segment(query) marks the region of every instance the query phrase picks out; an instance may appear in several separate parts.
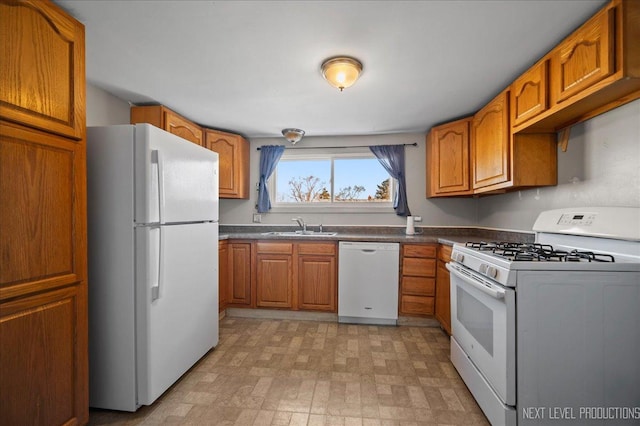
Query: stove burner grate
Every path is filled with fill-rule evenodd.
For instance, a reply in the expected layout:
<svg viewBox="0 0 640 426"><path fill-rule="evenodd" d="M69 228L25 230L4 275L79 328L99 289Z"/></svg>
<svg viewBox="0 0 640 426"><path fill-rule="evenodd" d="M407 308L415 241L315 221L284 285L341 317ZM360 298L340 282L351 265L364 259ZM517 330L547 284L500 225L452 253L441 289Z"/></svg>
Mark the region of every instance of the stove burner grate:
<svg viewBox="0 0 640 426"><path fill-rule="evenodd" d="M615 262L615 258L612 255L587 251L573 250L569 252L562 250L556 250L549 244L530 243L494 242L467 242L464 246L481 251L489 251L496 255L512 261L540 261L563 262Z"/></svg>

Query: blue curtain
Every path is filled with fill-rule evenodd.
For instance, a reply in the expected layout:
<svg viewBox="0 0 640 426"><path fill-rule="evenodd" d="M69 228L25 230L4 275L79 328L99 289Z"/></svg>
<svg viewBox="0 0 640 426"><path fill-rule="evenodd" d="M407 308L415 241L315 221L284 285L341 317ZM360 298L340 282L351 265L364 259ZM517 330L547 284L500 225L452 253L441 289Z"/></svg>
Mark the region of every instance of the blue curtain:
<svg viewBox="0 0 640 426"><path fill-rule="evenodd" d="M411 216L408 204L406 191L405 168L405 154L404 145L379 145L369 147L371 151L376 157L385 169L398 183L398 189L395 194L393 204L396 214L400 216Z"/></svg>
<svg viewBox="0 0 640 426"><path fill-rule="evenodd" d="M261 146L260 151L259 176L258 196L257 209L258 213L263 213L268 212L271 208L271 203L270 201L266 183L269 178L275 170L276 166L284 151L285 147L283 146L267 145L269 146Z"/></svg>

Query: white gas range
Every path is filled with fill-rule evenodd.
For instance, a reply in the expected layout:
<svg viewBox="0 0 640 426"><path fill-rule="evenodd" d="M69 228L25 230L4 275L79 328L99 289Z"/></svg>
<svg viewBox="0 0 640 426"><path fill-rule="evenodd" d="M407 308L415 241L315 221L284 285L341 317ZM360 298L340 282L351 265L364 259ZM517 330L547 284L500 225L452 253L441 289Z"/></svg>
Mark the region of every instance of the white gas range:
<svg viewBox="0 0 640 426"><path fill-rule="evenodd" d="M640 424L640 208L595 207L554 210L541 213L533 228L536 233L535 244L471 243L454 245L450 262L447 266L451 273L451 309L452 325L451 360L488 418L493 425Z"/></svg>

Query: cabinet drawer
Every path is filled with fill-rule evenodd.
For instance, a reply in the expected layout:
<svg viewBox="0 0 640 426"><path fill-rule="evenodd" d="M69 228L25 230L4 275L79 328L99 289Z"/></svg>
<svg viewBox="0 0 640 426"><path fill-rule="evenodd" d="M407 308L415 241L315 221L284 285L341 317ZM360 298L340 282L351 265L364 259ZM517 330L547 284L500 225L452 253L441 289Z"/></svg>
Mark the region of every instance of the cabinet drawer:
<svg viewBox="0 0 640 426"><path fill-rule="evenodd" d="M257 253L262 253L285 254L293 254L293 243L264 242L257 242L256 247Z"/></svg>
<svg viewBox="0 0 640 426"><path fill-rule="evenodd" d="M333 243L298 243L298 254L305 255L309 254L328 255L336 255L336 245Z"/></svg>
<svg viewBox="0 0 640 426"><path fill-rule="evenodd" d="M440 245L438 251L438 259L442 260L444 262L449 262L451 258L452 246L444 245Z"/></svg>
<svg viewBox="0 0 640 426"><path fill-rule="evenodd" d="M434 297L421 296L405 295L401 295L401 312L407 314L428 315L432 315L434 312L434 304L435 302Z"/></svg>
<svg viewBox="0 0 640 426"><path fill-rule="evenodd" d="M409 258L405 257L402 262L402 273L404 277L408 275L412 276L427 277L434 277L436 268L436 259L413 258Z"/></svg>
<svg viewBox="0 0 640 426"><path fill-rule="evenodd" d="M402 276L402 294L406 295L407 294L425 296L435 296L435 278L418 277L408 276Z"/></svg>
<svg viewBox="0 0 640 426"><path fill-rule="evenodd" d="M420 245L404 244L403 247L403 256L408 257L417 257L434 258L436 255L436 245Z"/></svg>

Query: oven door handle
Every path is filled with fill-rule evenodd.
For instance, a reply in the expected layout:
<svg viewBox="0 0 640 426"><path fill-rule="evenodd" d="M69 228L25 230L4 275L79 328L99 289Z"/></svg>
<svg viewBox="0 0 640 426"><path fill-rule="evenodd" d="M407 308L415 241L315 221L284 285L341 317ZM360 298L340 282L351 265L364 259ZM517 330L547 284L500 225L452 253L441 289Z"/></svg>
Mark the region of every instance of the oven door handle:
<svg viewBox="0 0 640 426"><path fill-rule="evenodd" d="M504 299L505 295L505 291L504 290L486 286L477 282L471 278L465 275L461 272L456 267L452 267L449 263L445 263L445 267L457 277L473 287L496 299Z"/></svg>

